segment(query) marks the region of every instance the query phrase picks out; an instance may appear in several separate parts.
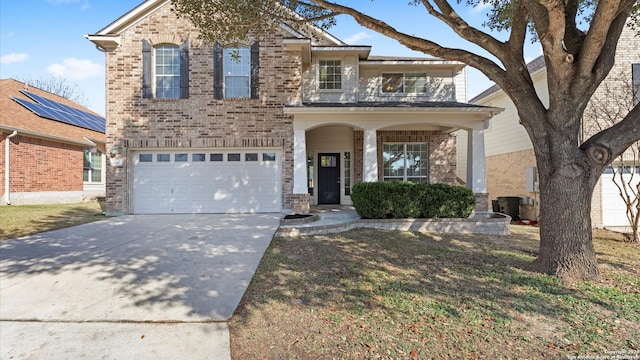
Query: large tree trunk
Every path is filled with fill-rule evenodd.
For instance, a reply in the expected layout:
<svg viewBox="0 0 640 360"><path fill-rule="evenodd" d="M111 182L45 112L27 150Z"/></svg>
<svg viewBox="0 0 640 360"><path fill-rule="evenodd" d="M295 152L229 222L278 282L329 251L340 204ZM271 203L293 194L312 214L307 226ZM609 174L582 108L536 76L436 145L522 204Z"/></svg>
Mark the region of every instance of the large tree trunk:
<svg viewBox="0 0 640 360"><path fill-rule="evenodd" d="M577 140L556 131L549 131L536 147L536 154L540 184L540 243L539 254L533 265L536 271L556 275L568 282L587 280L595 280L599 278L596 256L592 240L591 213L591 201L594 188L600 173L596 165L590 162L589 158L577 146Z"/></svg>
<svg viewBox="0 0 640 360"><path fill-rule="evenodd" d="M591 199L593 188L578 179L561 176L556 174L546 180L546 189L541 191L540 210L540 242L539 255L534 264L534 269L541 272L556 275L568 282L584 280L596 280L599 276L595 252L592 241L592 234L590 213L591 207Z"/></svg>

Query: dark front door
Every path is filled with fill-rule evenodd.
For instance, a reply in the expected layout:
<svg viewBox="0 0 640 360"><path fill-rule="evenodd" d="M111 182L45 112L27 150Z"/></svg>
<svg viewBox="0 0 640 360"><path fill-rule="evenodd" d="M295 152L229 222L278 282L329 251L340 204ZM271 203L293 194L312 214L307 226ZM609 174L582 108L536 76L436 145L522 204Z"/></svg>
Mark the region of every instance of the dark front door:
<svg viewBox="0 0 640 360"><path fill-rule="evenodd" d="M318 204L340 204L340 154L336 153L325 153L323 154L318 154Z"/></svg>

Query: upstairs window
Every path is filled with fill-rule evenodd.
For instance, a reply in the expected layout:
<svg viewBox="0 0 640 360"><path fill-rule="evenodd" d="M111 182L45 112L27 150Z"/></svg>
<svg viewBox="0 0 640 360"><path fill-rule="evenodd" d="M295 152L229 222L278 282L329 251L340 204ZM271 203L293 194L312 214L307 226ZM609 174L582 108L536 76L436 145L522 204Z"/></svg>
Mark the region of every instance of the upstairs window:
<svg viewBox="0 0 640 360"><path fill-rule="evenodd" d="M243 47L237 48L225 48L224 51L223 63L224 75L224 94L225 98L249 98L250 96L251 65L249 48Z"/></svg>
<svg viewBox="0 0 640 360"><path fill-rule="evenodd" d="M180 62L179 47L177 45L169 44L157 46L155 49L155 93L157 98L180 98Z"/></svg>
<svg viewBox="0 0 640 360"><path fill-rule="evenodd" d="M147 98L176 99L189 97L189 65L188 44L185 40L181 45L169 44L160 44L154 47L146 40L142 40L142 97Z"/></svg>
<svg viewBox="0 0 640 360"><path fill-rule="evenodd" d="M382 73L382 92L390 94L396 93L413 94L426 93L427 91L428 80L425 73Z"/></svg>
<svg viewBox="0 0 640 360"><path fill-rule="evenodd" d="M319 89L324 90L336 90L341 89L341 60L319 60Z"/></svg>
<svg viewBox="0 0 640 360"><path fill-rule="evenodd" d="M255 42L249 47L223 47L221 43L216 43L214 47L214 99L220 99L228 98L243 99L249 98L256 99L259 97L259 42Z"/></svg>

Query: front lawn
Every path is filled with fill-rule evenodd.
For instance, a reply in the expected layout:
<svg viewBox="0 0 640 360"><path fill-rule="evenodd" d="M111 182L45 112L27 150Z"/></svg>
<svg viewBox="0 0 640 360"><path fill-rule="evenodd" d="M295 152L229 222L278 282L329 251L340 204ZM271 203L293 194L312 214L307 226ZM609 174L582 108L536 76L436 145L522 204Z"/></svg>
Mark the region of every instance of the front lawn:
<svg viewBox="0 0 640 360"><path fill-rule="evenodd" d="M0 241L33 234L82 224L99 220L105 218L102 214L104 210L100 202L95 201L72 204L40 205L0 206Z"/></svg>
<svg viewBox="0 0 640 360"><path fill-rule="evenodd" d="M536 227L512 226L512 235L504 237L477 235L430 234L373 230L356 230L343 234L274 239L230 324L232 357L238 359L540 359L619 354L640 355L640 249L637 245L615 241L607 232L598 232L595 242L599 257L602 280L596 284L582 283L566 287L557 278L531 272L526 269L535 256L539 239Z"/></svg>

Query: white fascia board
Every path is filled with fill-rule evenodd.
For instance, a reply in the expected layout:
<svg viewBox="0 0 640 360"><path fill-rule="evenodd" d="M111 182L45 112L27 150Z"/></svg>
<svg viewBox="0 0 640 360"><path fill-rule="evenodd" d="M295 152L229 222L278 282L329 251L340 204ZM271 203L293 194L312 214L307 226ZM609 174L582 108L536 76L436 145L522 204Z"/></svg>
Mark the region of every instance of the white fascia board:
<svg viewBox="0 0 640 360"><path fill-rule="evenodd" d="M114 49L118 47L120 43L120 36L110 36L88 35L83 35L86 39L92 42L100 49L108 50L109 49Z"/></svg>
<svg viewBox="0 0 640 360"><path fill-rule="evenodd" d="M346 52L357 53L360 59L366 59L369 55L371 51L371 46L312 46L311 51L320 53L321 52L329 52L327 53L336 52L342 52L342 53Z"/></svg>
<svg viewBox="0 0 640 360"><path fill-rule="evenodd" d="M96 35L106 35L119 34L143 18L147 16L150 12L167 3L171 0L146 0L135 8L119 18L95 34Z"/></svg>

